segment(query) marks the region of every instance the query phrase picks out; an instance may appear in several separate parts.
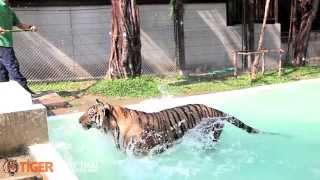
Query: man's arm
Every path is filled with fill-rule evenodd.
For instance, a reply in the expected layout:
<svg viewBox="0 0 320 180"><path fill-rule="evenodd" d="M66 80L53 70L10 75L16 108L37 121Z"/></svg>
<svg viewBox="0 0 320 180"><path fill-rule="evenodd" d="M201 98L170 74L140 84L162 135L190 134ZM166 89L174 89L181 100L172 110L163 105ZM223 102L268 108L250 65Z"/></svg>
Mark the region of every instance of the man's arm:
<svg viewBox="0 0 320 180"><path fill-rule="evenodd" d="M35 31L37 31L37 27L36 26L22 23L14 12L12 10L13 16L13 25L23 30L30 30L34 32Z"/></svg>
<svg viewBox="0 0 320 180"><path fill-rule="evenodd" d="M0 35L3 35L5 32L5 28L4 30L1 26L0 29Z"/></svg>
<svg viewBox="0 0 320 180"><path fill-rule="evenodd" d="M37 31L37 27L33 25L29 25L21 23L15 26L17 26L17 27L23 30L31 30L33 32ZM1 27L0 28L0 35L2 35L7 31Z"/></svg>
<svg viewBox="0 0 320 180"><path fill-rule="evenodd" d="M30 30L34 32L37 31L37 27L33 25L23 24L24 23L20 23L15 26L23 30ZM1 33L1 28L0 31Z"/></svg>

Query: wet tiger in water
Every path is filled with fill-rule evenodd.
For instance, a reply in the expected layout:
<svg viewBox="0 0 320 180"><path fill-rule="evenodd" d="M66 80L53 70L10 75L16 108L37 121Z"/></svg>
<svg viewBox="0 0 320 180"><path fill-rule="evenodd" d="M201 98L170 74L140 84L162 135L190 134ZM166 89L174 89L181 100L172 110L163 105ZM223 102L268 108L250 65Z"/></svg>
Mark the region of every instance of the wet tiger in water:
<svg viewBox="0 0 320 180"><path fill-rule="evenodd" d="M203 121L212 118L216 119L210 131L213 137L213 141L217 141L219 138L225 124L220 121L226 121L246 131L246 132L256 134L260 131L247 125L238 119L216 109L200 104L190 104L172 108L153 113L149 113L130 109L118 106L114 106L97 100L96 104L92 106L80 117L79 121L84 128L87 129L94 127L98 129L102 129L107 133L112 133L116 147L124 151L131 150L136 155L147 155L154 147L162 147L157 150L161 152L172 145L178 139L182 137L187 131L196 126Z"/></svg>

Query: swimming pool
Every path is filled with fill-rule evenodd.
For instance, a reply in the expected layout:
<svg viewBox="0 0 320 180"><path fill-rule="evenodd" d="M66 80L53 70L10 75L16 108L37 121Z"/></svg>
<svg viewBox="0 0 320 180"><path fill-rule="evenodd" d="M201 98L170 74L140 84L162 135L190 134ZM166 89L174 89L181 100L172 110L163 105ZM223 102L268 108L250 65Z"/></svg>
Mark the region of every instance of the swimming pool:
<svg viewBox="0 0 320 180"><path fill-rule="evenodd" d="M80 179L137 180L186 180L190 179L247 180L270 180L320 180L320 119L318 113L320 98L320 80L310 80L280 85L256 88L245 90L196 96L184 98L171 98L150 100L131 107L148 111L153 111L173 106L190 103L203 103L234 115L243 121L261 130L281 133L286 136L256 135L250 135L228 124L225 127L219 143L213 146L208 137L202 137L198 130L190 131L179 144L160 155L141 158L129 156L117 151L110 137L94 129L87 131L83 130L78 123L79 114L73 114L65 116L58 116L49 118L49 131L50 141Z"/></svg>

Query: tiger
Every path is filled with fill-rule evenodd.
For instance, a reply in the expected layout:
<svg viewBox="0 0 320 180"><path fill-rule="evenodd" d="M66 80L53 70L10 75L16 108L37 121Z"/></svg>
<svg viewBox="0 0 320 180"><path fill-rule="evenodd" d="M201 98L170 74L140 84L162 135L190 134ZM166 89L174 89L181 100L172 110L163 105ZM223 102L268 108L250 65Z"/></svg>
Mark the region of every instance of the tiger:
<svg viewBox="0 0 320 180"><path fill-rule="evenodd" d="M203 121L214 118L214 123L211 130L212 134L212 141L217 142L221 134L224 127L223 121L226 121L237 127L246 131L247 133L256 134L260 132L259 130L247 125L235 117L227 114L221 111L202 104L189 104L164 110L157 112L149 113L101 102L97 99L95 104L88 108L88 110L79 118L79 122L84 129L96 128L101 129L106 133L110 133L112 136L117 149L127 152L129 150L136 155L146 155L150 153L153 148L158 147L157 153L161 153L173 145L175 141L183 137L186 132L199 124ZM220 118L223 122L218 122Z"/></svg>

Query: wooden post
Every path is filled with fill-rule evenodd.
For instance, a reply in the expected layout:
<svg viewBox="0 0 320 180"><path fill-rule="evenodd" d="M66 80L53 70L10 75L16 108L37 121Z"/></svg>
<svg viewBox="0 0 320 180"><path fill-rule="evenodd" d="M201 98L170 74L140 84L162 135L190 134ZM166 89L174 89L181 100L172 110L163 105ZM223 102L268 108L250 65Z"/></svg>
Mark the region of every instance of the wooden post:
<svg viewBox="0 0 320 180"><path fill-rule="evenodd" d="M262 74L264 74L265 70L265 52L262 52Z"/></svg>
<svg viewBox="0 0 320 180"><path fill-rule="evenodd" d="M280 77L282 74L282 53L280 49L279 54L279 67L278 76Z"/></svg>
<svg viewBox="0 0 320 180"><path fill-rule="evenodd" d="M252 59L251 58L252 54L250 53L246 55L247 57L248 63L248 67L249 71L250 71L252 64ZM254 56L252 57L255 57L255 54L253 54Z"/></svg>
<svg viewBox="0 0 320 180"><path fill-rule="evenodd" d="M233 56L234 72L234 76L237 77L237 51L234 51Z"/></svg>

